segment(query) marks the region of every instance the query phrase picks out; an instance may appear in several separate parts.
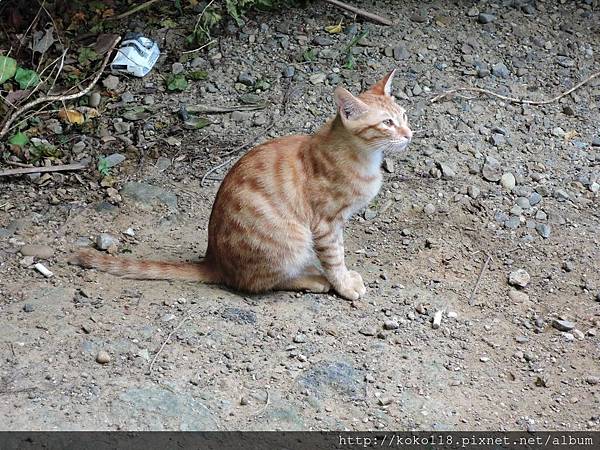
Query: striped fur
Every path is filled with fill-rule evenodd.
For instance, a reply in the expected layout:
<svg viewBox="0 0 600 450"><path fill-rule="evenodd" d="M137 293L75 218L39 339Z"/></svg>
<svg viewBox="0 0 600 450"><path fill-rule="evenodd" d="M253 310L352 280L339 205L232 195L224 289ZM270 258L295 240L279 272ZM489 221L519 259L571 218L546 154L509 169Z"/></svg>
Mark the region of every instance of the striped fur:
<svg viewBox="0 0 600 450"><path fill-rule="evenodd" d="M360 274L347 269L344 261L343 226L350 216L370 202L380 189L382 178L380 167L384 151L399 151L405 148L412 136L404 110L395 103L389 90L393 72L357 98L341 87L335 90L338 114L313 135L282 137L259 145L240 158L225 177L216 196L209 222L207 251L204 260L198 263L172 263L149 261L135 261L103 255L97 252L84 252L75 256L74 262L84 267L92 267L117 275L146 279L179 279L223 284L245 292L263 292L271 290L307 290L324 293L332 287L341 296L353 300L363 296L366 290Z"/></svg>

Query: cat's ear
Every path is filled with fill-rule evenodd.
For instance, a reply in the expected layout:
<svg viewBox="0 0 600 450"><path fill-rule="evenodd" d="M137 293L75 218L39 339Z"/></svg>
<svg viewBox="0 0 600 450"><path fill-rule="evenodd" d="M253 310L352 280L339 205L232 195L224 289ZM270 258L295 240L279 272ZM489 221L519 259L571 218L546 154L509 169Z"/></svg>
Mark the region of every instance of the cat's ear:
<svg viewBox="0 0 600 450"><path fill-rule="evenodd" d="M338 106L339 112L343 119L347 120L351 120L367 111L368 108L366 104L354 96L347 90L342 87L335 88L334 94L335 100Z"/></svg>
<svg viewBox="0 0 600 450"><path fill-rule="evenodd" d="M391 96L391 88L392 82L396 69L394 69L389 73L382 79L370 88L371 92L377 95Z"/></svg>

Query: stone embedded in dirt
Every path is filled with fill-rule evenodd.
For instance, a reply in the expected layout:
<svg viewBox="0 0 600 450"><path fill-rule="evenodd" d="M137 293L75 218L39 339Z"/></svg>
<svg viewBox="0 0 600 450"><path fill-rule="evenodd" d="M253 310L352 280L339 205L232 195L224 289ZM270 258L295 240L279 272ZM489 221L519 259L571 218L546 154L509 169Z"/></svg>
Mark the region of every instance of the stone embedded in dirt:
<svg viewBox="0 0 600 450"><path fill-rule="evenodd" d="M377 330L375 327L371 326L366 326L360 329L359 328L359 333L365 336L374 336L377 334Z"/></svg>
<svg viewBox="0 0 600 450"><path fill-rule="evenodd" d="M502 175L500 182L501 184L506 190L511 191L515 188L516 184L516 180L515 177L512 173L508 172Z"/></svg>
<svg viewBox="0 0 600 450"><path fill-rule="evenodd" d="M383 161L383 165L382 165L384 169L385 170L389 173L393 173L395 169L393 159L386 157Z"/></svg>
<svg viewBox="0 0 600 450"><path fill-rule="evenodd" d="M127 92L123 92L121 96L121 101L124 103L130 103L134 101L134 95L129 91L125 91Z"/></svg>
<svg viewBox="0 0 600 450"><path fill-rule="evenodd" d="M305 343L307 340L307 338L305 334L299 333L293 338L293 342L296 343Z"/></svg>
<svg viewBox="0 0 600 450"><path fill-rule="evenodd" d="M518 197L516 200L516 205L517 205L524 210L526 210L530 209L531 206L529 202L529 199L525 197Z"/></svg>
<svg viewBox="0 0 600 450"><path fill-rule="evenodd" d="M91 107L95 108L99 106L101 101L101 97L100 93L96 92L92 92L89 97L88 104Z"/></svg>
<svg viewBox="0 0 600 450"><path fill-rule="evenodd" d="M429 203L424 206L423 210L426 215L432 215L436 212L436 208L435 207L432 203Z"/></svg>
<svg viewBox="0 0 600 450"><path fill-rule="evenodd" d="M591 144L592 147L600 147L600 135L593 137Z"/></svg>
<svg viewBox="0 0 600 450"><path fill-rule="evenodd" d="M486 13L479 13L478 18L478 22L481 24L487 24L492 22L496 20L496 16L492 14Z"/></svg>
<svg viewBox="0 0 600 450"><path fill-rule="evenodd" d="M566 190L561 188L558 188L554 190L553 194L556 199L560 201L566 201L571 199L570 195Z"/></svg>
<svg viewBox="0 0 600 450"><path fill-rule="evenodd" d="M110 155L109 155L104 158L105 163L108 168L111 168L116 166L126 160L125 156L119 153L114 153Z"/></svg>
<svg viewBox="0 0 600 450"><path fill-rule="evenodd" d="M567 320L554 319L552 322L552 326L556 329L560 331L566 332L574 329L576 325L572 322Z"/></svg>
<svg viewBox="0 0 600 450"><path fill-rule="evenodd" d="M509 70L505 64L501 62L500 63L494 64L492 67L492 74L497 77L503 78L507 78L510 74Z"/></svg>
<svg viewBox="0 0 600 450"><path fill-rule="evenodd" d="M44 245L28 244L21 247L19 251L24 256L32 256L43 259L48 259L53 256L54 250L50 246Z"/></svg>
<svg viewBox="0 0 600 450"><path fill-rule="evenodd" d="M502 176L502 172L501 167L499 161L492 157L488 156L486 159L482 169L483 178L487 180L487 181L496 182L500 180Z"/></svg>
<svg viewBox="0 0 600 450"><path fill-rule="evenodd" d="M373 209L369 208L368 208L364 211L363 216L365 220L372 220L377 217L377 211Z"/></svg>
<svg viewBox="0 0 600 450"><path fill-rule="evenodd" d="M285 78L291 78L294 76L295 72L295 68L292 66L287 66L283 69L282 74Z"/></svg>
<svg viewBox="0 0 600 450"><path fill-rule="evenodd" d="M399 324L397 321L391 320L386 320L383 325L383 328L387 330L394 330L399 328Z"/></svg>
<svg viewBox="0 0 600 450"><path fill-rule="evenodd" d="M529 340L529 338L525 336L517 336L515 339L516 342L520 344L523 344L528 342Z"/></svg>
<svg viewBox="0 0 600 450"><path fill-rule="evenodd" d="M551 232L551 228L549 224L538 223L535 228L538 233L541 237L545 239L549 238Z"/></svg>
<svg viewBox="0 0 600 450"><path fill-rule="evenodd" d="M172 65L171 69L173 74L176 75L180 74L184 72L185 68L183 64L179 62L174 62Z"/></svg>
<svg viewBox="0 0 600 450"><path fill-rule="evenodd" d="M439 163L440 171L441 169L442 177L445 179L450 179L455 177L456 173L455 171L449 164L445 163Z"/></svg>
<svg viewBox="0 0 600 450"><path fill-rule="evenodd" d="M96 241L96 247L100 250L108 250L109 248L110 247L114 245L118 246L119 242L117 238L107 233L102 233L97 236Z"/></svg>
<svg viewBox="0 0 600 450"><path fill-rule="evenodd" d="M447 317L450 319L454 319L458 317L458 313L454 311L451 311L447 312Z"/></svg>
<svg viewBox="0 0 600 450"><path fill-rule="evenodd" d="M23 306L23 311L29 313L34 311L35 309L34 305L29 303L25 303Z"/></svg>
<svg viewBox="0 0 600 450"><path fill-rule="evenodd" d="M485 357L480 357L480 361L486 363L484 362L488 362L491 360L489 359L491 358L487 357L483 356Z"/></svg>
<svg viewBox="0 0 600 450"><path fill-rule="evenodd" d="M104 79L102 83L105 88L109 90L113 90L114 91L118 86L119 82L119 78L113 75L109 75Z"/></svg>
<svg viewBox="0 0 600 450"><path fill-rule="evenodd" d="M520 226L521 222L521 220L519 216L518 216L512 215L514 216L510 216L504 223L504 227L511 229L516 229Z"/></svg>
<svg viewBox="0 0 600 450"><path fill-rule="evenodd" d="M102 350L97 353L96 357L96 361L100 364L106 364L110 362L111 358L108 352Z"/></svg>
<svg viewBox="0 0 600 450"><path fill-rule="evenodd" d="M576 339L581 340L583 340L585 337L584 333L580 330L579 329L575 329L573 330L572 331L573 336L574 335Z"/></svg>
<svg viewBox="0 0 600 450"><path fill-rule="evenodd" d="M600 377L596 376L587 376L585 379L586 383L590 384L591 385L596 385L600 383Z"/></svg>
<svg viewBox="0 0 600 450"><path fill-rule="evenodd" d="M113 126L117 134L123 134L127 133L131 130L132 126L132 123L123 121L121 118L115 118L113 121Z"/></svg>
<svg viewBox="0 0 600 450"><path fill-rule="evenodd" d="M411 53L407 50L405 46L400 45L393 48L393 54L394 60L399 61L405 60L409 58Z"/></svg>
<svg viewBox="0 0 600 450"><path fill-rule="evenodd" d="M329 46L334 44L335 42L332 38L321 36L315 36L312 42L317 45L322 46Z"/></svg>
<svg viewBox="0 0 600 450"><path fill-rule="evenodd" d="M311 75L310 74L309 81L314 85L321 84L325 81L326 77L326 74L324 73L316 73Z"/></svg>
<svg viewBox="0 0 600 450"><path fill-rule="evenodd" d="M432 327L433 329L437 329L440 327L442 318L443 312L442 310L439 310L434 313L432 321Z"/></svg>
<svg viewBox="0 0 600 450"><path fill-rule="evenodd" d="M476 7L474 6L470 8L469 9L467 12L467 16L470 17L477 17L480 13L479 9Z"/></svg>
<svg viewBox="0 0 600 450"><path fill-rule="evenodd" d="M238 76L238 81L243 84L247 86L253 86L256 82L257 81L256 77L252 75L253 74L249 71L242 71Z"/></svg>
<svg viewBox="0 0 600 450"><path fill-rule="evenodd" d="M510 285L521 287L525 287L529 283L531 278L527 271L523 269L518 269L509 273L509 277L508 281Z"/></svg>
<svg viewBox="0 0 600 450"><path fill-rule="evenodd" d="M499 133L493 133L490 138L489 140L491 144L495 146L499 146L503 145L506 141L506 139L504 135Z"/></svg>
<svg viewBox="0 0 600 450"><path fill-rule="evenodd" d="M508 294L509 298L515 302L517 303L521 303L528 302L529 300L529 295L523 292L519 291L515 289L511 289Z"/></svg>
<svg viewBox="0 0 600 450"><path fill-rule="evenodd" d="M247 397L243 396L240 399L240 405L244 406L249 404L249 401Z"/></svg>
<svg viewBox="0 0 600 450"><path fill-rule="evenodd" d="M468 186L467 191L468 195L472 198L475 199L479 197L481 191L480 190L477 186L473 185L469 185L471 186Z"/></svg>
<svg viewBox="0 0 600 450"><path fill-rule="evenodd" d="M130 199L145 205L149 205L156 202L161 203L172 209L177 209L177 198L175 194L169 190L165 189L145 183L137 182L130 182L125 184L119 193L125 198Z"/></svg>
<svg viewBox="0 0 600 450"><path fill-rule="evenodd" d="M542 197L539 193L535 192L533 192L528 198L530 206L534 206L538 204L542 201Z"/></svg>

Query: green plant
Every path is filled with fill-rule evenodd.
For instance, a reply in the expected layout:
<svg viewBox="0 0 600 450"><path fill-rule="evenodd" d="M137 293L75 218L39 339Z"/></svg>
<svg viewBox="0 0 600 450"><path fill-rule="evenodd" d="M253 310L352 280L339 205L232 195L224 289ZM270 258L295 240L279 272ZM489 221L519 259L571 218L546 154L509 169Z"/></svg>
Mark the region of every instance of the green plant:
<svg viewBox="0 0 600 450"><path fill-rule="evenodd" d="M15 135L11 136L8 142L13 145L21 147L25 146L25 145L30 142L26 134L22 132L17 132Z"/></svg>
<svg viewBox="0 0 600 450"><path fill-rule="evenodd" d="M316 58L316 56L314 50L315 49L309 48L305 50L302 55L304 61L307 62L311 62L315 60Z"/></svg>
<svg viewBox="0 0 600 450"><path fill-rule="evenodd" d="M344 62L343 67L350 70L354 70L356 67L356 59L353 53L353 49L359 41L368 35L368 31L366 30L358 34L353 37L345 48L343 53L344 55Z"/></svg>
<svg viewBox="0 0 600 450"><path fill-rule="evenodd" d="M184 91L188 87L188 83L185 77L185 75L181 74L170 74L166 80L167 89L171 91Z"/></svg>
<svg viewBox="0 0 600 450"><path fill-rule="evenodd" d="M107 159L105 157L101 157L98 162L97 168L102 177L106 177L110 175L110 167L109 167Z"/></svg>
<svg viewBox="0 0 600 450"><path fill-rule="evenodd" d="M285 2L290 3L297 3L297 0L225 0L224 5L218 5L217 2L210 2L206 8L201 12L199 16L193 31L187 38L188 45L201 45L211 40L211 34L214 27L226 16L230 17L240 26L243 24L242 17L249 11L253 9L264 10L268 10L278 6Z"/></svg>

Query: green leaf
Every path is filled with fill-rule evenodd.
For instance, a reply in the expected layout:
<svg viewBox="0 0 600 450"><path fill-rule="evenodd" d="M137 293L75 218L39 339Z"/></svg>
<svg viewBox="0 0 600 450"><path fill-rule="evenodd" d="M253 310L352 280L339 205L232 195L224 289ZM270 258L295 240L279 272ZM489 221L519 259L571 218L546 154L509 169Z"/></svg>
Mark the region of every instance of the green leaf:
<svg viewBox="0 0 600 450"><path fill-rule="evenodd" d="M212 122L206 118L200 117L199 117L196 122L195 127L196 129L200 129L212 124Z"/></svg>
<svg viewBox="0 0 600 450"><path fill-rule="evenodd" d="M16 71L15 77L15 81L19 82L20 89L24 90L33 87L37 86L40 81L38 74L35 71L19 67Z"/></svg>
<svg viewBox="0 0 600 450"><path fill-rule="evenodd" d="M186 76L190 79L198 81L199 80L206 80L208 77L208 72L203 70L198 70L196 71L192 71Z"/></svg>
<svg viewBox="0 0 600 450"><path fill-rule="evenodd" d="M178 24L173 20L169 18L162 20L160 23L162 27L169 29L177 28Z"/></svg>
<svg viewBox="0 0 600 450"><path fill-rule="evenodd" d="M15 75L17 66L16 60L12 58L6 56L0 55L0 84L11 78Z"/></svg>
<svg viewBox="0 0 600 450"><path fill-rule="evenodd" d="M170 74L166 81L168 90L175 91L177 90L180 91L187 89L188 83L184 75L182 74L174 75Z"/></svg>
<svg viewBox="0 0 600 450"><path fill-rule="evenodd" d="M78 61L82 66L87 66L89 65L91 61L96 61L99 57L99 56L95 50L91 48L87 47L84 47L79 50Z"/></svg>
<svg viewBox="0 0 600 450"><path fill-rule="evenodd" d="M27 135L22 132L18 132L9 139L9 143L13 145L15 145L21 147L25 146L29 141Z"/></svg>
<svg viewBox="0 0 600 450"><path fill-rule="evenodd" d="M110 167L109 167L107 159L105 157L101 157L98 162L98 163L97 167L100 174L104 177L108 176L110 173Z"/></svg>

